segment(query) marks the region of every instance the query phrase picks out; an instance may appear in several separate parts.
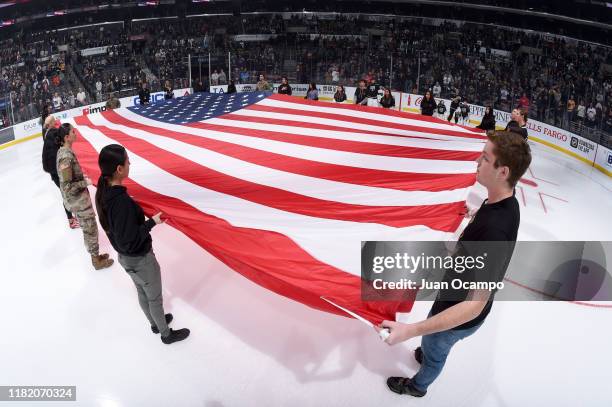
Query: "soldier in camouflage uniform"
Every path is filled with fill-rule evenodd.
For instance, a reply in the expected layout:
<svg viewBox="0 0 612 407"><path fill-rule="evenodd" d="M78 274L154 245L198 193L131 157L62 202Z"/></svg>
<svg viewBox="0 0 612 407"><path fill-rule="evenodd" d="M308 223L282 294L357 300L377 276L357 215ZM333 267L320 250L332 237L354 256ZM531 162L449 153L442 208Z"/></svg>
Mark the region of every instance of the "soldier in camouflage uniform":
<svg viewBox="0 0 612 407"><path fill-rule="evenodd" d="M75 214L83 230L85 245L92 258L92 264L96 270L102 269L111 266L114 261L108 258L108 254L99 255L98 232L95 215L87 186L91 185L91 181L84 176L78 161L71 147L76 138L75 131L71 124L67 123L60 127L58 135L61 145L57 155L57 168L60 184L60 188L65 206Z"/></svg>

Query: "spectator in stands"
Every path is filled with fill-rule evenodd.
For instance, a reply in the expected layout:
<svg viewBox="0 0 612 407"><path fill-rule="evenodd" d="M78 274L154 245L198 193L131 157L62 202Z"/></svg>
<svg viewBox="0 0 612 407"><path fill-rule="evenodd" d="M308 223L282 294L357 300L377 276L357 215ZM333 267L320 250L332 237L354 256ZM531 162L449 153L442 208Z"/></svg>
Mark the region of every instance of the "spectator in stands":
<svg viewBox="0 0 612 407"><path fill-rule="evenodd" d="M139 101L141 105L148 105L150 102L150 92L148 88L147 82L143 82L141 86L141 89L139 93Z"/></svg>
<svg viewBox="0 0 612 407"><path fill-rule="evenodd" d="M80 105L85 105L86 103L86 94L83 88L79 88L79 92L77 94L76 98Z"/></svg>
<svg viewBox="0 0 612 407"><path fill-rule="evenodd" d="M249 79L249 74L246 69L247 68L243 68L241 69L239 77L240 83L248 83Z"/></svg>
<svg viewBox="0 0 612 407"><path fill-rule="evenodd" d="M359 83L358 87L355 92L354 97L353 99L355 104L363 105L367 105L367 94L366 81L364 80L360 80Z"/></svg>
<svg viewBox="0 0 612 407"><path fill-rule="evenodd" d="M332 83L336 84L337 82L338 84L339 80L340 75L337 67L335 65L332 69L331 76L332 74Z"/></svg>
<svg viewBox="0 0 612 407"><path fill-rule="evenodd" d="M440 82L436 82L433 88L433 96L439 98L441 93L441 87L439 83Z"/></svg>
<svg viewBox="0 0 612 407"><path fill-rule="evenodd" d="M292 89L290 85L288 84L288 80L286 76L282 76L281 83L278 89L278 94L292 95Z"/></svg>
<svg viewBox="0 0 612 407"><path fill-rule="evenodd" d="M218 70L214 70L214 71L211 75L211 82L213 86L219 85L219 75L217 71Z"/></svg>
<svg viewBox="0 0 612 407"><path fill-rule="evenodd" d="M174 90L170 81L168 80L165 81L164 90L164 99L167 100L174 98Z"/></svg>
<svg viewBox="0 0 612 407"><path fill-rule="evenodd" d="M227 92L228 94L235 93L237 92L236 87L234 81L235 80L230 80L230 83L229 83Z"/></svg>
<svg viewBox="0 0 612 407"><path fill-rule="evenodd" d="M579 123L583 124L585 119L586 113L586 108L582 101L583 100L579 100L578 106L576 109L576 115Z"/></svg>
<svg viewBox="0 0 612 407"><path fill-rule="evenodd" d="M347 98L344 87L342 85L338 85L336 88L336 90L334 96L334 101L338 103L342 103L347 100Z"/></svg>
<svg viewBox="0 0 612 407"><path fill-rule="evenodd" d="M423 98L420 105L421 113L422 115L429 116L433 116L434 112L437 107L435 100L432 95L431 91L427 90Z"/></svg>
<svg viewBox="0 0 612 407"><path fill-rule="evenodd" d="M596 116L597 112L595 108L591 102L589 106L586 111L587 122L587 126L591 127L595 127L596 120Z"/></svg>
<svg viewBox="0 0 612 407"><path fill-rule="evenodd" d="M608 108L608 114L605 120L603 128L605 132L612 133L612 108Z"/></svg>
<svg viewBox="0 0 612 407"><path fill-rule="evenodd" d="M526 140L528 139L528 134L526 125L527 121L527 111L517 108L512 110L511 117L511 121L506 125L505 131L510 131L519 134Z"/></svg>
<svg viewBox="0 0 612 407"><path fill-rule="evenodd" d="M226 84L227 82L227 78L226 74L222 68L219 73L218 78L219 84Z"/></svg>
<svg viewBox="0 0 612 407"><path fill-rule="evenodd" d="M390 91L389 88L384 88L383 95L379 101L380 105L384 108L391 108L395 107L395 100Z"/></svg>
<svg viewBox="0 0 612 407"><path fill-rule="evenodd" d="M310 100L318 100L318 91L315 83L313 82L312 81L309 85L309 87L306 96L303 98Z"/></svg>
<svg viewBox="0 0 612 407"><path fill-rule="evenodd" d="M267 91L272 90L272 85L266 80L264 75L260 73L259 78L259 80L256 85L256 90L259 91Z"/></svg>
<svg viewBox="0 0 612 407"><path fill-rule="evenodd" d="M76 100L73 89L68 91L67 99L67 103L69 108L74 108L76 104Z"/></svg>
<svg viewBox="0 0 612 407"><path fill-rule="evenodd" d="M54 111L58 111L62 110L63 105L63 101L58 92L55 92L53 99L53 105Z"/></svg>
<svg viewBox="0 0 612 407"><path fill-rule="evenodd" d="M521 98L519 100L518 108L521 109L528 111L528 110L530 106L530 102L528 98L526 93L523 93Z"/></svg>
<svg viewBox="0 0 612 407"><path fill-rule="evenodd" d="M487 106L485 109L485 113L481 122L477 127L478 128L486 131L495 130L496 127L495 122L494 110L491 106Z"/></svg>

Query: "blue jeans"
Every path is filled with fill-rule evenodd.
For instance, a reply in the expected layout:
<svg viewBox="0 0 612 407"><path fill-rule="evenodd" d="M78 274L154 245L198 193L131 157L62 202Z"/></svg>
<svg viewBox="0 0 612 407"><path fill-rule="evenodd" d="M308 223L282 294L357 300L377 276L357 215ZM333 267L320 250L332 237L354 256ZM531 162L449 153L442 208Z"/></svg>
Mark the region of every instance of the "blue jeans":
<svg viewBox="0 0 612 407"><path fill-rule="evenodd" d="M422 337L421 347L423 355L423 359L420 369L412 379L412 383L418 390L427 391L428 386L432 384L442 371L451 348L459 341L471 335L478 330L484 321L474 327L461 330L448 330L428 335Z"/></svg>

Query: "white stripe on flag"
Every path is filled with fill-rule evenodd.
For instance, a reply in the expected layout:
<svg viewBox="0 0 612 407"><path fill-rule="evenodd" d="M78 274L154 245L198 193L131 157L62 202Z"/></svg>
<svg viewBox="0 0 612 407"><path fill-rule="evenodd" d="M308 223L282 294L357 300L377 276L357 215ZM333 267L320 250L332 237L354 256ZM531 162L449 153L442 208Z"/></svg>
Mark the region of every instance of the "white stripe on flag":
<svg viewBox="0 0 612 407"><path fill-rule="evenodd" d="M280 189L302 195L320 199L357 205L378 206L413 206L442 204L465 201L468 192L468 188L437 192L421 191L404 191L344 183L286 172L251 163L198 147L179 141L147 132L111 123L100 115L92 115L88 118L97 126L105 126L123 132L127 135L150 143L166 151L183 157L198 164L230 176L258 184Z"/></svg>
<svg viewBox="0 0 612 407"><path fill-rule="evenodd" d="M298 158L313 160L330 164L344 165L362 168L406 172L411 172L429 174L473 174L476 170L476 163L471 161L437 160L424 159L380 156L324 149L316 147L304 146L278 141L262 139L255 137L244 136L226 132L215 132L178 125L164 123L141 116L122 108L113 111L129 120L146 125L168 130L232 143L261 150ZM91 115L91 119L98 115Z"/></svg>

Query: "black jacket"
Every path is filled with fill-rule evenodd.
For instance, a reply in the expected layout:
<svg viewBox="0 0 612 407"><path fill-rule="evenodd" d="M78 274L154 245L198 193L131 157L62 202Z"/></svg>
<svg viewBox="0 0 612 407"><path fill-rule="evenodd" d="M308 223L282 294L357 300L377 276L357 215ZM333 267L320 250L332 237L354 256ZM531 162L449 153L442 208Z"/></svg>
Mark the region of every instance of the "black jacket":
<svg viewBox="0 0 612 407"><path fill-rule="evenodd" d="M460 100L456 98L451 100L450 109L451 112L453 112L457 109L458 109L460 104Z"/></svg>
<svg viewBox="0 0 612 407"><path fill-rule="evenodd" d="M334 95L334 100L339 103L343 102L347 99L346 94L347 93L343 92L336 91Z"/></svg>
<svg viewBox="0 0 612 407"><path fill-rule="evenodd" d="M476 127L484 130L495 130L495 117L492 115L485 115L482 120L480 124Z"/></svg>
<svg viewBox="0 0 612 407"><path fill-rule="evenodd" d="M386 97L381 98L380 103L383 108L390 108L395 106L395 100L393 96L388 97L390 98L384 98Z"/></svg>
<svg viewBox="0 0 612 407"><path fill-rule="evenodd" d="M155 222L152 218L146 221L142 208L127 194L127 189L123 186L112 186L105 191L104 200L106 206L109 229L106 233L114 249L120 254L130 256L142 256L148 253L152 247L152 239L150 233L151 229L155 226Z"/></svg>
<svg viewBox="0 0 612 407"><path fill-rule="evenodd" d="M363 89L357 88L354 95L354 103L357 104L363 104L362 102L366 99L367 95L367 89L361 90Z"/></svg>
<svg viewBox="0 0 612 407"><path fill-rule="evenodd" d="M375 83L371 83L367 88L367 97L370 98L377 98L380 86L381 85L379 85Z"/></svg>
<svg viewBox="0 0 612 407"><path fill-rule="evenodd" d="M514 132L520 135L526 140L528 139L528 135L527 128L525 127L521 127L516 121L512 120L507 125L505 129L505 131L509 131Z"/></svg>
<svg viewBox="0 0 612 407"><path fill-rule="evenodd" d="M231 82L228 86L227 94L228 92L228 94L232 93L236 93L237 91L235 84L231 84Z"/></svg>
<svg viewBox="0 0 612 407"><path fill-rule="evenodd" d="M148 104L149 104L150 96L150 91L147 89L141 89L139 93L139 100L141 105Z"/></svg>
<svg viewBox="0 0 612 407"><path fill-rule="evenodd" d="M292 89L290 85L288 84L281 84L278 89L278 94L281 94L292 95Z"/></svg>
<svg viewBox="0 0 612 407"><path fill-rule="evenodd" d="M421 114L424 115L429 116L433 116L434 111L437 107L437 105L434 98L429 99L429 100L424 97L423 98L421 102Z"/></svg>
<svg viewBox="0 0 612 407"><path fill-rule="evenodd" d="M57 153L60 147L56 142L58 130L52 127L45 135L42 153L42 163L44 171L52 175L57 175L57 167L56 163Z"/></svg>

